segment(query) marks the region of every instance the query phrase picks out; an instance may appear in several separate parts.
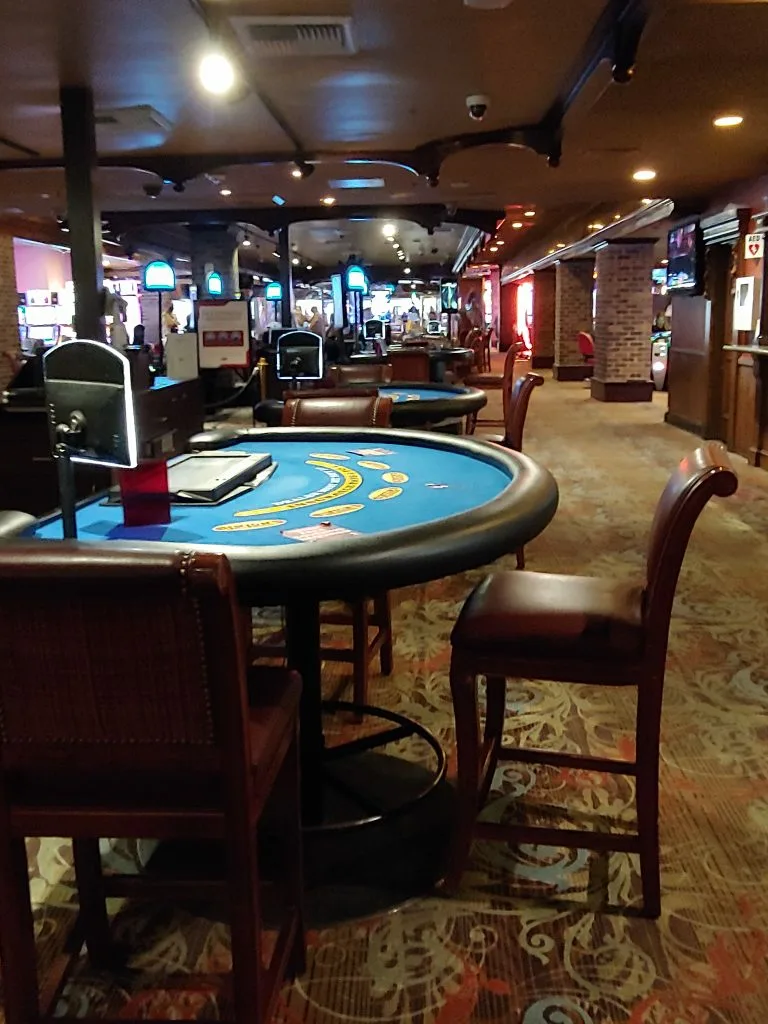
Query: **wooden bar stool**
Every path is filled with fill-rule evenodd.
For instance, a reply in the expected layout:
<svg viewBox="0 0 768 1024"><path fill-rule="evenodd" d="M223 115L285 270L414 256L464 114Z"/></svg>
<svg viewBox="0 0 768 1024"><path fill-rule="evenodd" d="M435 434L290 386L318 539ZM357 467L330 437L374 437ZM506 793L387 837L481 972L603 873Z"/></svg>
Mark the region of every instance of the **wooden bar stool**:
<svg viewBox="0 0 768 1024"><path fill-rule="evenodd" d="M738 481L724 448L711 442L688 455L672 475L660 499L653 522L644 578L633 583L599 578L506 571L489 577L468 597L453 631L450 678L455 714L458 767L458 809L453 847L446 885L450 890L458 887L474 836L508 842L639 853L645 914L656 918L660 912L658 825L658 771L661 710L671 609L681 566L697 518L711 497L733 495ZM630 686L638 689L635 757L632 761L503 746L506 678L540 679L605 686ZM636 780L637 833L621 834L518 824L500 824L475 821L491 787L494 771L499 759L634 776ZM481 736L477 690L480 675L487 679L485 729Z"/></svg>
<svg viewBox="0 0 768 1024"><path fill-rule="evenodd" d="M268 1024L284 977L304 970L298 742L299 677L280 669L246 675L246 645L230 567L225 557L211 554L154 554L100 549L93 544L52 543L0 547L0 615L3 619L0 752L0 945L6 1024L34 1024L51 1014L84 938L90 960L104 970L121 966L111 937L105 898L226 898L231 930L234 1019L238 1024ZM71 836L80 910L75 930L74 957L44 983L49 1005L41 1009L25 837ZM225 880L102 874L99 837L220 840L225 854ZM283 921L268 965L263 958L262 887L257 848L266 806L276 810L271 829Z"/></svg>

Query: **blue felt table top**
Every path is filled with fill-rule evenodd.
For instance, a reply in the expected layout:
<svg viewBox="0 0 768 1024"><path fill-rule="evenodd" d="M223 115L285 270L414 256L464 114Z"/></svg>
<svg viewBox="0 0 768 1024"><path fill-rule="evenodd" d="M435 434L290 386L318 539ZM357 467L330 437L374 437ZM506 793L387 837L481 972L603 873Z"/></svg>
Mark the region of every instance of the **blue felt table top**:
<svg viewBox="0 0 768 1024"><path fill-rule="evenodd" d="M379 388L379 395L386 397L391 397L395 404L412 401L452 400L463 396L461 392L450 390L420 388L416 386L410 387L384 386Z"/></svg>
<svg viewBox="0 0 768 1024"><path fill-rule="evenodd" d="M185 544L209 544L218 546L295 544L300 541L284 536L284 531L328 524L365 535L438 521L471 510L490 501L515 482L505 470L472 455L412 445L331 441L290 441L271 444L266 441L239 443L235 448L252 453L270 452L278 465L270 480L215 507L172 507L172 522L166 525L124 528L122 506L104 506L98 498L78 510L78 540L102 542L109 539L151 541ZM57 518L34 525L26 534L48 539L62 538L61 520ZM285 507L300 500L300 507Z"/></svg>

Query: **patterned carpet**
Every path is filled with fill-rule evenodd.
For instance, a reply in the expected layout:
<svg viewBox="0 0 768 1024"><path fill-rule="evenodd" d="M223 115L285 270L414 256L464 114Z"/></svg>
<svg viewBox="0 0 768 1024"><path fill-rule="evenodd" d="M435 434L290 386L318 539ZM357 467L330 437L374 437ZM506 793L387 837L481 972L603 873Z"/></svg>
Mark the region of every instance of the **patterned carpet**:
<svg viewBox="0 0 768 1024"><path fill-rule="evenodd" d="M635 859L617 854L606 860L583 852L477 844L458 899L420 898L384 915L309 933L309 969L283 996L277 1024L367 1024L381 1020L409 1024L741 1024L763 1022L768 1014L768 609L768 475L737 461L742 483L737 497L712 504L699 522L681 578L673 624L662 730L662 917L654 923L625 912L640 901ZM645 406L604 405L591 401L583 385L548 383L532 399L526 450L554 472L561 488L561 505L553 525L527 549L530 569L626 577L639 574L654 503L671 469L696 439L663 424L664 396ZM135 953L125 975L113 979L84 968L62 1003L79 1015L117 1011L126 1018L217 1017L217 985L199 981L201 972L225 973L229 958L226 927L198 911L125 908L116 924ZM395 605L396 665L392 679L375 679L372 702L403 711L427 724L450 749L453 720L447 683L448 635L460 604L482 570L399 593ZM510 730L534 744L608 754L632 750L633 700L626 692L517 681L509 687ZM489 815L499 817L512 799L570 806L586 817L603 811L618 825L633 818L630 781L508 765L499 774ZM68 844L60 839L30 843L31 880L38 913L42 960L49 961L72 915ZM329 677L346 669L329 665Z"/></svg>

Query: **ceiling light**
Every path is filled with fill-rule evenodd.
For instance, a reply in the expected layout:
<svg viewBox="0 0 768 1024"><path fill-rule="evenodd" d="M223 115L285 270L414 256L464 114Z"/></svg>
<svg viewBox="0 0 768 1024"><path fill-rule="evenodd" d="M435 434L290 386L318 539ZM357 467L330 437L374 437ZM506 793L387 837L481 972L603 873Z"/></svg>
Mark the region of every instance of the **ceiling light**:
<svg viewBox="0 0 768 1024"><path fill-rule="evenodd" d="M291 176L296 179L300 179L303 177L302 170L296 165L291 171Z"/></svg>
<svg viewBox="0 0 768 1024"><path fill-rule="evenodd" d="M642 205L646 206L651 205L654 201L654 199L650 198L644 198L641 201Z"/></svg>
<svg viewBox="0 0 768 1024"><path fill-rule="evenodd" d="M329 206L333 206L336 202L335 197L331 196L323 196L320 201L324 205Z"/></svg>
<svg viewBox="0 0 768 1024"><path fill-rule="evenodd" d="M621 215L620 213L616 213L614 216L614 221L618 221L621 220Z"/></svg>
<svg viewBox="0 0 768 1024"><path fill-rule="evenodd" d="M526 210L524 216L530 218L535 217L536 214L534 210L528 210L527 212Z"/></svg>
<svg viewBox="0 0 768 1024"><path fill-rule="evenodd" d="M657 175L655 170L648 168L642 168L635 171L632 176L633 180L637 182L645 182L654 180Z"/></svg>
<svg viewBox="0 0 768 1024"><path fill-rule="evenodd" d="M310 265L308 264L305 269L308 271L310 271L313 269L313 265Z"/></svg>
<svg viewBox="0 0 768 1024"><path fill-rule="evenodd" d="M660 264L664 266L668 265L669 260L665 258L660 261L662 263Z"/></svg>
<svg viewBox="0 0 768 1024"><path fill-rule="evenodd" d="M229 58L220 52L215 51L207 54L201 60L198 70L199 80L205 90L216 95L223 95L229 92L235 83L235 69Z"/></svg>
<svg viewBox="0 0 768 1024"><path fill-rule="evenodd" d="M554 254L556 250L554 248L550 248L548 251L548 255L550 255Z"/></svg>
<svg viewBox="0 0 768 1024"><path fill-rule="evenodd" d="M512 227L514 230L518 230L522 229L523 225L523 222L517 221L512 223Z"/></svg>
<svg viewBox="0 0 768 1024"><path fill-rule="evenodd" d="M499 247L501 247L505 245L505 242L502 240L497 240L495 244Z"/></svg>
<svg viewBox="0 0 768 1024"><path fill-rule="evenodd" d="M243 240L242 245L245 247L250 247L252 243L251 242L251 241L247 238Z"/></svg>
<svg viewBox="0 0 768 1024"><path fill-rule="evenodd" d="M713 121L714 127L725 128L737 127L742 124L744 119L743 116L736 114L726 114L716 117Z"/></svg>
<svg viewBox="0 0 768 1024"><path fill-rule="evenodd" d="M411 274L412 270L408 267L407 266L404 270L404 273L407 275Z"/></svg>
<svg viewBox="0 0 768 1024"><path fill-rule="evenodd" d="M315 166L302 160L303 161L297 161L291 171L291 175L296 179L305 179L310 177L315 171Z"/></svg>
<svg viewBox="0 0 768 1024"><path fill-rule="evenodd" d="M300 263L300 259L297 257L293 257L291 262L294 266L298 266Z"/></svg>
<svg viewBox="0 0 768 1024"><path fill-rule="evenodd" d="M491 246L489 250L491 253L495 253L498 252L498 246L494 246Z"/></svg>
<svg viewBox="0 0 768 1024"><path fill-rule="evenodd" d="M232 195L232 193L231 189L227 188L223 188L221 189L220 190L220 195L224 197L227 197Z"/></svg>
<svg viewBox="0 0 768 1024"><path fill-rule="evenodd" d="M601 222L596 222L588 226L592 231L599 231L604 228L604 224Z"/></svg>
<svg viewBox="0 0 768 1024"><path fill-rule="evenodd" d="M384 235L393 237L396 233L396 225L389 223L385 223L382 229Z"/></svg>
<svg viewBox="0 0 768 1024"><path fill-rule="evenodd" d="M272 251L274 252L272 254L275 258L280 259L280 253L276 251Z"/></svg>
<svg viewBox="0 0 768 1024"><path fill-rule="evenodd" d="M560 242L556 243L556 249L561 249L566 247L565 243Z"/></svg>

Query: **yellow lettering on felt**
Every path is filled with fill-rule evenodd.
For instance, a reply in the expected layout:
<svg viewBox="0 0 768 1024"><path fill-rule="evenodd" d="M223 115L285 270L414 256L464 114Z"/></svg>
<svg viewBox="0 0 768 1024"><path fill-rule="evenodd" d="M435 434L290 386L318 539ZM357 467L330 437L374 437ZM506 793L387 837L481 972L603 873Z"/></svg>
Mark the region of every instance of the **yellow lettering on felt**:
<svg viewBox="0 0 768 1024"><path fill-rule="evenodd" d="M394 471L396 472L387 472L382 475L382 480L387 483L392 484L397 484L406 483L409 479L408 475L404 473Z"/></svg>
<svg viewBox="0 0 768 1024"><path fill-rule="evenodd" d="M345 505L340 505L316 510L310 513L310 518L320 518L341 516L359 511L364 508L364 504L349 504Z"/></svg>
<svg viewBox="0 0 768 1024"><path fill-rule="evenodd" d="M399 487L389 487L387 488L377 489L369 494L369 498L375 501L384 500L388 500L396 497L403 493L403 489Z"/></svg>
<svg viewBox="0 0 768 1024"><path fill-rule="evenodd" d="M286 520L282 519L266 519L264 520L253 520L236 523L229 523L218 525L213 527L213 531L224 532L228 532L258 530L285 525Z"/></svg>
<svg viewBox="0 0 768 1024"><path fill-rule="evenodd" d="M390 466L384 463L375 461L362 460L358 462L358 466L366 469L379 470L389 470Z"/></svg>
<svg viewBox="0 0 768 1024"><path fill-rule="evenodd" d="M333 489L321 494L315 494L307 497L288 500L258 509L234 512L234 517L248 517L266 515L328 503L344 497L358 489L362 483L362 475L350 467L309 459L306 464L341 475L342 483Z"/></svg>

